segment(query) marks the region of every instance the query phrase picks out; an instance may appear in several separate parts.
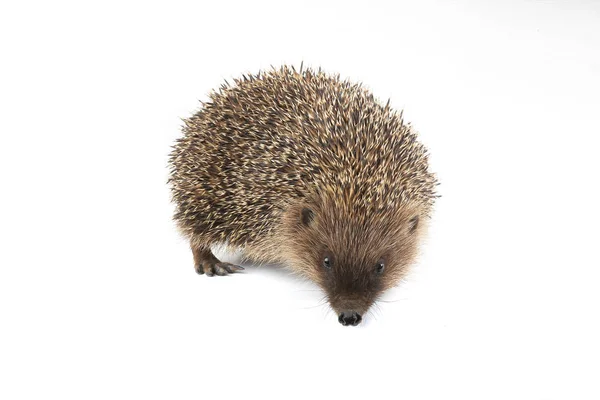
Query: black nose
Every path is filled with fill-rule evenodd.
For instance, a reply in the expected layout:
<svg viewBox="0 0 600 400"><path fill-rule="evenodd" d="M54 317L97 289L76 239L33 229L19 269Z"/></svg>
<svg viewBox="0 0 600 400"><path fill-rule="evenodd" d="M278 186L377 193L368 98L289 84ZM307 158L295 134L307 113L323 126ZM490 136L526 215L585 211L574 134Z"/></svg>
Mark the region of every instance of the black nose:
<svg viewBox="0 0 600 400"><path fill-rule="evenodd" d="M338 320L342 325L346 326L350 325L355 326L359 324L362 320L362 319L361 315L354 311L344 311L340 313Z"/></svg>

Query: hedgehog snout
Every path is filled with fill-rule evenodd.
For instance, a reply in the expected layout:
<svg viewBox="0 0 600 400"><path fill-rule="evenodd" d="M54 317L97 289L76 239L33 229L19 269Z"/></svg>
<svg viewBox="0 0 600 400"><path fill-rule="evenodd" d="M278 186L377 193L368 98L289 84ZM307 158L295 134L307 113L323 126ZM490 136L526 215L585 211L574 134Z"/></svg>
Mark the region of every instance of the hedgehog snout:
<svg viewBox="0 0 600 400"><path fill-rule="evenodd" d="M362 316L358 313L355 311L352 310L348 311L342 311L339 315L338 320L342 325L347 326L351 325L352 326L356 326L361 323L362 319Z"/></svg>

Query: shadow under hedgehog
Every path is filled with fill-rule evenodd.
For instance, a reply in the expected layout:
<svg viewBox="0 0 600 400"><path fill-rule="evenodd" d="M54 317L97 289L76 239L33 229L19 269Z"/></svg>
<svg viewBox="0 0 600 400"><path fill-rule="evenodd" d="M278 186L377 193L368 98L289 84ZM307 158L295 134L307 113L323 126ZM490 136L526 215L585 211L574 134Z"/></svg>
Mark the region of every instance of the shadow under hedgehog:
<svg viewBox="0 0 600 400"><path fill-rule="evenodd" d="M428 153L409 124L403 122L402 114L379 102L362 86L319 71L284 66L279 69L243 77L210 94L210 99L195 115L184 121L183 136L177 140L170 155L170 183L176 208L174 219L181 231L190 241L197 273L209 276L228 274L244 268L217 259L211 251L211 245L222 244L241 249L247 257L259 262L281 263L319 285L324 290L342 325L358 325L365 313L385 290L398 284L413 262L435 199L436 177L428 170Z"/></svg>

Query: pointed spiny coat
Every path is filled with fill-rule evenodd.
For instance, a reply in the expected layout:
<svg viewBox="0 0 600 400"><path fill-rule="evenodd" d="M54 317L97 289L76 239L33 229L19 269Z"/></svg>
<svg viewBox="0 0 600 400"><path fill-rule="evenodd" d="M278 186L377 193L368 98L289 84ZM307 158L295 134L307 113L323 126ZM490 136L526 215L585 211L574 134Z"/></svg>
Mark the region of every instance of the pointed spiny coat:
<svg viewBox="0 0 600 400"><path fill-rule="evenodd" d="M175 145L170 157L172 195L176 206L175 219L182 232L198 245L225 244L246 249L253 258L263 261L285 261L285 235L280 235L286 209L310 199L335 207L341 223L357 226L367 224L372 227L369 234L382 228L409 204L418 204L423 215L428 215L434 200L436 179L428 170L428 157L424 146L417 141L416 133L388 104L381 104L363 87L319 71L284 68L236 80L233 85L224 84L196 114L184 121L183 136Z"/></svg>

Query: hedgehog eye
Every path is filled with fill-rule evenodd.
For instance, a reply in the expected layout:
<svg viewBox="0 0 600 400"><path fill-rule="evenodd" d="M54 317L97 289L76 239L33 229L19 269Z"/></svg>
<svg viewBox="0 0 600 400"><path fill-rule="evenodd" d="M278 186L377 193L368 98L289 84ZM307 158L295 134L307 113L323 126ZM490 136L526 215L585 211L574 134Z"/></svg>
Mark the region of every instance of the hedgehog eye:
<svg viewBox="0 0 600 400"><path fill-rule="evenodd" d="M331 259L329 257L325 257L323 260L323 266L327 269L331 269Z"/></svg>
<svg viewBox="0 0 600 400"><path fill-rule="evenodd" d="M383 260L379 260L376 265L375 270L375 272L379 275L383 273L385 268L385 264Z"/></svg>

